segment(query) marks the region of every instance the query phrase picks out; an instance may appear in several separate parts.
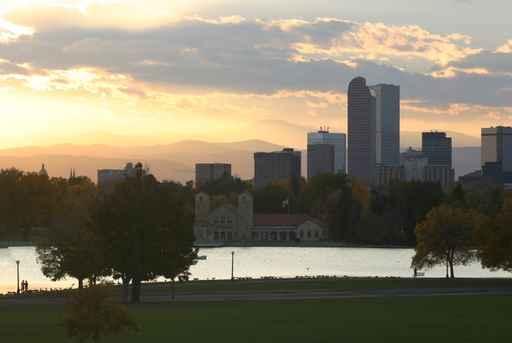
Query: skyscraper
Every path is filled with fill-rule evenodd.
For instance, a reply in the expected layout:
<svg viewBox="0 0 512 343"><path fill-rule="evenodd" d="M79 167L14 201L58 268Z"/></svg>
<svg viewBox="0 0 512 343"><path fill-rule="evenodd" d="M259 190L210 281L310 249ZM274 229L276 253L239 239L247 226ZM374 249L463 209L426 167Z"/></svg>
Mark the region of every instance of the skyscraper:
<svg viewBox="0 0 512 343"><path fill-rule="evenodd" d="M334 146L334 173L346 173L346 135L342 133L332 133L327 130L322 129L317 132L308 133L308 145L327 144Z"/></svg>
<svg viewBox="0 0 512 343"><path fill-rule="evenodd" d="M376 166L376 131L375 100L366 84L366 80L361 77L357 77L350 82L348 92L348 174L353 177L362 181L368 184L374 182Z"/></svg>
<svg viewBox="0 0 512 343"><path fill-rule="evenodd" d="M301 152L290 149L283 149L283 151L266 153L260 152L254 154L255 165L254 186L257 189L265 187L275 181L288 180L291 178L301 178Z"/></svg>
<svg viewBox="0 0 512 343"><path fill-rule="evenodd" d="M307 152L307 160L308 164L307 168L308 172L308 178L323 174L331 173L331 174L335 172L335 149L334 145L328 144L309 144Z"/></svg>
<svg viewBox="0 0 512 343"><path fill-rule="evenodd" d="M427 156L429 165L442 166L448 166L451 170L452 166L452 138L448 137L445 132L423 132L422 137L422 152Z"/></svg>
<svg viewBox="0 0 512 343"><path fill-rule="evenodd" d="M385 84L374 85L369 87L372 95L375 99L376 140L376 162L378 165L391 166L400 166L400 86Z"/></svg>
<svg viewBox="0 0 512 343"><path fill-rule="evenodd" d="M452 168L452 138L448 137L445 132L424 132L422 135L422 151L428 159L428 164L425 168L425 181L430 182L439 182L444 189L448 189L453 185L455 176L454 170Z"/></svg>
<svg viewBox="0 0 512 343"><path fill-rule="evenodd" d="M507 127L497 126L499 127L487 128L482 128L482 166L484 177L489 177L495 181L508 183L512 183L512 127Z"/></svg>

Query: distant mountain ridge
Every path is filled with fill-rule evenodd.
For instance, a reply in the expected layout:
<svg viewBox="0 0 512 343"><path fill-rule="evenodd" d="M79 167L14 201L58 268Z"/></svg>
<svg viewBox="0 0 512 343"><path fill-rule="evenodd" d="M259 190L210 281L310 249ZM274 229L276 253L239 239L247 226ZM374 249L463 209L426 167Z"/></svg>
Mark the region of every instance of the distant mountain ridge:
<svg viewBox="0 0 512 343"><path fill-rule="evenodd" d="M269 152L281 150L284 146L261 140L247 140L238 142L214 143L197 140L186 140L170 144L145 146L117 146L102 144L85 145L63 144L41 147L24 147L9 149L0 149L0 168L6 168L15 167L19 169L30 171L36 171L40 169L42 163L46 163L51 176L68 177L71 168L75 168L78 174L87 176L95 181L97 176L97 169L110 168L122 168L127 161L140 161L148 165L157 178L185 182L194 178L194 164L200 162L225 162L233 164L233 173L245 179L253 178L254 168L253 153L259 151ZM458 176L471 172L480 168L480 146L469 147L454 147L454 166ZM406 133L401 134L406 139L401 141L415 143L409 137L422 136L418 133ZM303 160L303 173L306 172L306 157L304 153ZM476 138L468 136L467 142L473 143ZM415 144L401 145L405 148L409 146L419 146Z"/></svg>

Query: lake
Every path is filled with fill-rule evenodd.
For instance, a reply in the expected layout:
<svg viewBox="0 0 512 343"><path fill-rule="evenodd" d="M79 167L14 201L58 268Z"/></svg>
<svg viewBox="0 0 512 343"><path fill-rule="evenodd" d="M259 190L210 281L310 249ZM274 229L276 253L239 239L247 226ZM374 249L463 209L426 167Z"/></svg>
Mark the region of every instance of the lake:
<svg viewBox="0 0 512 343"><path fill-rule="evenodd" d="M234 267L235 277L250 277L255 278L271 276L276 277L314 276L322 275L333 276L412 277L412 271L410 267L411 259L414 253L412 249L362 248L353 248L339 247L335 248L273 247L246 247L234 248L223 247L219 248L202 248L199 255L208 257L191 268L192 278L203 279L229 279L231 275L231 251L235 252L234 257ZM78 282L74 279L68 279L54 282L44 277L37 262L37 255L33 247L19 247L15 248L0 249L0 293L16 291L16 260L20 260L20 280L28 280L31 289L76 287ZM478 262L467 266L455 268L456 277L482 278L487 277L510 277L511 274L503 271L493 272L482 268ZM445 277L445 271L443 266L426 271L426 277Z"/></svg>

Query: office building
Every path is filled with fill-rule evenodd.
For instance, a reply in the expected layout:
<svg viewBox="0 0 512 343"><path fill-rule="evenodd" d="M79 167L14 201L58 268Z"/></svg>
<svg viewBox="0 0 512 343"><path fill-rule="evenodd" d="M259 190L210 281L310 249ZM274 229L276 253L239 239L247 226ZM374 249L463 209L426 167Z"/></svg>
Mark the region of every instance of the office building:
<svg viewBox="0 0 512 343"><path fill-rule="evenodd" d="M500 184L507 183L512 183L512 127L507 127L497 126L499 127L487 128L482 128L482 169L484 177L491 179Z"/></svg>
<svg viewBox="0 0 512 343"><path fill-rule="evenodd" d="M408 182L415 181L425 181L425 169L428 165L428 157L420 151L410 148L404 152L400 156L400 162L403 169L403 179Z"/></svg>
<svg viewBox="0 0 512 343"><path fill-rule="evenodd" d="M271 184L276 181L288 180L291 178L301 179L301 152L286 148L278 152L269 152L271 153L259 152L254 154L254 188L259 189Z"/></svg>
<svg viewBox="0 0 512 343"><path fill-rule="evenodd" d="M231 164L217 163L200 163L195 165L195 182L196 188L199 188L210 182L217 180L225 176L231 176L232 170Z"/></svg>
<svg viewBox="0 0 512 343"><path fill-rule="evenodd" d="M438 166L447 166L452 169L452 138L447 137L446 133L442 132L424 132L422 135L422 151L428 159L429 165Z"/></svg>
<svg viewBox="0 0 512 343"><path fill-rule="evenodd" d="M378 165L376 171L376 179L375 183L379 186L383 186L392 184L392 183L400 181L404 179L404 167L400 166Z"/></svg>
<svg viewBox="0 0 512 343"><path fill-rule="evenodd" d="M307 168L308 174L308 178L323 174L331 173L331 174L335 172L335 146L330 144L309 144L307 151L307 161L308 163Z"/></svg>
<svg viewBox="0 0 512 343"><path fill-rule="evenodd" d="M348 174L352 177L364 182L369 185L373 183L376 175L376 133L375 100L366 84L366 79L359 77L352 80L349 85L348 94Z"/></svg>
<svg viewBox="0 0 512 343"><path fill-rule="evenodd" d="M320 131L316 132L308 133L308 145L329 144L334 146L334 172L339 173L346 174L346 135L342 133L332 133L325 129L321 129Z"/></svg>
<svg viewBox="0 0 512 343"><path fill-rule="evenodd" d="M444 190L449 190L454 184L455 174L453 169L448 166L438 165L428 165L425 169L425 181L433 183L439 183Z"/></svg>
<svg viewBox="0 0 512 343"><path fill-rule="evenodd" d="M124 169L101 169L97 171L97 175L98 187L101 191L106 192L112 192L115 188L116 185L124 181L128 178L146 175L149 171L140 163L135 164L131 163L127 163Z"/></svg>
<svg viewBox="0 0 512 343"><path fill-rule="evenodd" d="M368 87L372 95L375 99L375 125L376 161L377 165L396 166L400 165L400 86L385 84L377 85Z"/></svg>

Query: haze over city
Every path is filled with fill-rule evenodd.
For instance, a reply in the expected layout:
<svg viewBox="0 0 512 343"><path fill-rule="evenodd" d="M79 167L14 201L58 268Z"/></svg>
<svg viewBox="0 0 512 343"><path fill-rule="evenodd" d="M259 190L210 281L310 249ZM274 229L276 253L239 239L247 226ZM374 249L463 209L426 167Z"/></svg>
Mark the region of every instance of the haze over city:
<svg viewBox="0 0 512 343"><path fill-rule="evenodd" d="M346 94L348 81L361 74L372 84L383 82L401 85L401 130L411 132L436 129L461 133L479 139L481 127L510 124L512 112L512 32L509 15L512 5L507 1L464 1L460 0L419 2L402 0L390 2L371 0L364 6L348 1L316 1L313 9L309 1L205 1L30 0L3 2L0 6L0 58L2 117L0 148L69 143L80 144L140 145L163 144L192 139L219 142L259 139L285 146L304 148L306 144L305 132L328 126L334 131L346 132Z"/></svg>

